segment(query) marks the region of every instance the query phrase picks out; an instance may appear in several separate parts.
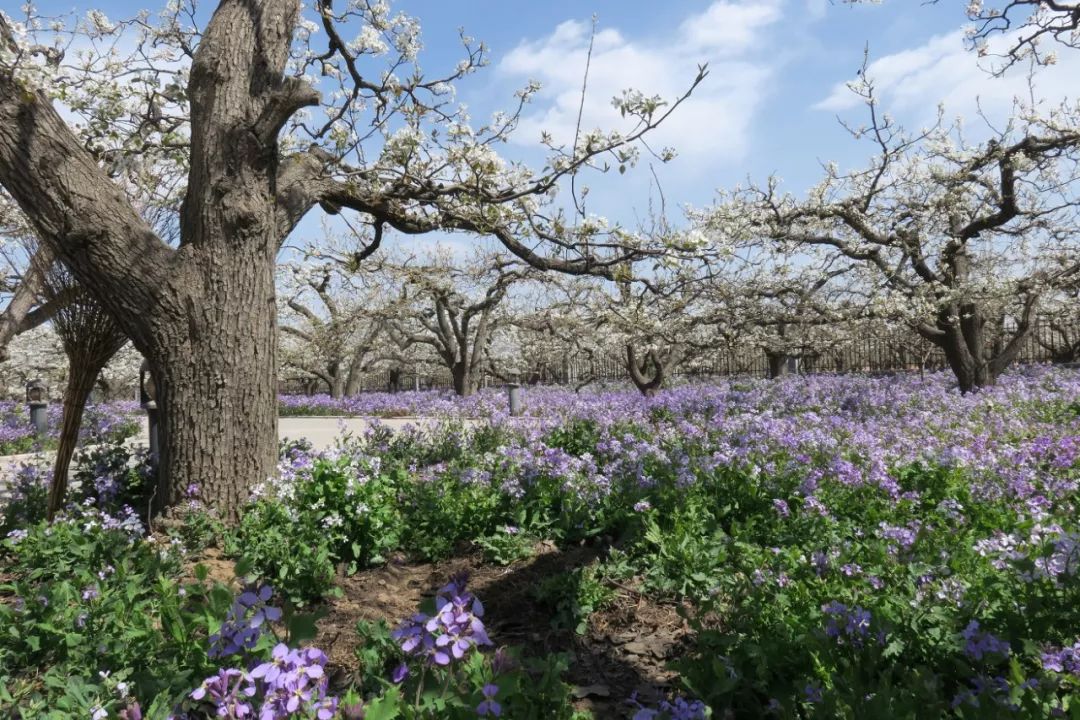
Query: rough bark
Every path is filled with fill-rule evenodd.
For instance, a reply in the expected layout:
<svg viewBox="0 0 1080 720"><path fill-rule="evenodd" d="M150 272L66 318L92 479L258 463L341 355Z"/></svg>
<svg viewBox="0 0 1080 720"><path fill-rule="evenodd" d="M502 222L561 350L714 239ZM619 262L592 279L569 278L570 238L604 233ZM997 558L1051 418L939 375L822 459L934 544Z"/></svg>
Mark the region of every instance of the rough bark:
<svg viewBox="0 0 1080 720"><path fill-rule="evenodd" d="M160 382L163 446L158 504L177 503L189 482L202 485L206 499L234 518L249 485L274 473L276 462L276 321L273 275L277 247L313 202L290 186L279 187L277 135L285 121L300 107L316 103L319 96L283 74L299 6L295 0L263 0L255 11L247 0L222 0L205 29L192 62L188 92L191 103L190 173L181 213L179 249L169 248L137 213L61 119L44 93L25 87L10 71L0 67L0 183L10 192L42 240L116 320L153 366Z"/></svg>
<svg viewBox="0 0 1080 720"><path fill-rule="evenodd" d="M190 302L190 312L182 321L169 327L155 346L151 358L159 388L162 439L161 464L164 469L158 491L158 501L168 506L181 501L187 484L199 484L204 497L212 498L228 514L238 509L247 496L248 484L275 474L277 450L276 346L273 258L259 255L270 250L257 248L254 258L241 251L252 246L244 243L229 252L208 252L203 262L203 281L214 302Z"/></svg>
<svg viewBox="0 0 1080 720"><path fill-rule="evenodd" d="M1038 297L1033 295L1025 301L1021 315L1009 339L997 338L993 347L988 342L985 331L986 317L976 303L954 303L940 310L935 324L919 326L918 330L921 335L941 349L950 368L956 377L961 393L966 394L996 384L997 379L1015 360L1032 328L1031 318L1038 304Z"/></svg>

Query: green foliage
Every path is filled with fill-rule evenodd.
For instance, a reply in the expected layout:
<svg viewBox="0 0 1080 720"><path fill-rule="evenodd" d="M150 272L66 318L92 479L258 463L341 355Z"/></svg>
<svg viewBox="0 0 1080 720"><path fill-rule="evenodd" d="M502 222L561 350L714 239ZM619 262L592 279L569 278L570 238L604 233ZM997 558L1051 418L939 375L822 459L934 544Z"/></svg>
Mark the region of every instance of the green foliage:
<svg viewBox="0 0 1080 720"><path fill-rule="evenodd" d="M590 616L595 612L602 609L612 601L615 595L614 590L605 583L598 564L593 564L588 566L565 572L542 581L536 589L535 594L538 600L550 607L553 611L552 626L556 628L571 629L579 635L585 634Z"/></svg>
<svg viewBox="0 0 1080 720"><path fill-rule="evenodd" d="M474 541L483 551L485 559L500 565L508 565L516 561L532 557L537 538L522 532L517 526L505 526L498 529L496 533L483 537L478 538Z"/></svg>
<svg viewBox="0 0 1080 720"><path fill-rule="evenodd" d="M304 518L292 515L290 509L280 502L261 500L246 507L237 526L225 539L225 550L251 568L255 577L269 583L289 601L300 606L328 595L334 589L335 561L330 540L320 527Z"/></svg>
<svg viewBox="0 0 1080 720"><path fill-rule="evenodd" d="M91 499L97 508L111 512L119 511L126 506L134 509L144 516L149 510L150 498L155 489L157 475L149 463L148 454L144 451L134 451L120 439L103 442L76 454L69 502L78 504Z"/></svg>
<svg viewBox="0 0 1080 720"><path fill-rule="evenodd" d="M129 695L149 700L160 697L166 706L210 670L204 642L210 629L225 612L211 601L212 592L200 582L184 586L179 583L179 555L175 549L134 540L129 530L114 527L109 516L85 510L49 526L41 524L29 528L25 537L5 540L5 571L12 579L0 588L0 687L0 714L8 718L17 707L23 718L89 717L92 707L119 703L118 683L126 683Z"/></svg>
<svg viewBox="0 0 1080 720"><path fill-rule="evenodd" d="M571 454L578 455L594 450L599 439L599 429L595 421L583 419L578 419L566 423L550 431L544 441L547 446L561 449Z"/></svg>
<svg viewBox="0 0 1080 720"><path fill-rule="evenodd" d="M364 704L364 719L378 718L408 720L474 720L478 717L477 709L487 698L484 693L485 687L498 689L489 696L500 705L501 717L525 720L584 720L590 716L573 711L571 689L561 678L570 664L566 655L550 655L541 659L523 657L518 650L502 650L495 654L472 653L465 661L446 667L411 662L406 679L399 686L384 680L382 693Z"/></svg>
<svg viewBox="0 0 1080 720"><path fill-rule="evenodd" d="M300 523L324 535L335 562L346 562L349 572L385 562L386 554L399 546L403 520L395 502L399 491L399 479L377 473L368 474L369 468L357 469L346 461L319 461L315 463L310 481L297 484L294 506L301 511Z"/></svg>

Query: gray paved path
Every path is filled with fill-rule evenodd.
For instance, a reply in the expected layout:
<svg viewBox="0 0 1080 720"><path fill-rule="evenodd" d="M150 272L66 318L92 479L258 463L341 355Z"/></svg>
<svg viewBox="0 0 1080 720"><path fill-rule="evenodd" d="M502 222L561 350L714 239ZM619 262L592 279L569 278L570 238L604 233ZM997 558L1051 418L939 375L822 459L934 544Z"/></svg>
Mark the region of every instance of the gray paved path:
<svg viewBox="0 0 1080 720"><path fill-rule="evenodd" d="M351 417L279 417L279 437L292 439L307 438L316 450L321 450L331 447L344 430L354 435L361 435L375 421L396 431L407 426L430 426L438 423L439 419L428 417L414 417L379 419ZM23 462L37 458L36 454L0 456L0 478L13 466L17 466ZM146 418L142 416L140 432L127 440L129 446L148 445ZM478 420L462 419L464 424L476 424Z"/></svg>

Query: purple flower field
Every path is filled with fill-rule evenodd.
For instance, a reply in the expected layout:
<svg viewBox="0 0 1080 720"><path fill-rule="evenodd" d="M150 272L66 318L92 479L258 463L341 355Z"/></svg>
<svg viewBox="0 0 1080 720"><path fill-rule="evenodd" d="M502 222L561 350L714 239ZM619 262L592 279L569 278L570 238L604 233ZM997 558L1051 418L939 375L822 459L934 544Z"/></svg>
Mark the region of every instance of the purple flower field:
<svg viewBox="0 0 1080 720"><path fill-rule="evenodd" d="M618 663L635 662L593 632L621 618L626 634L658 632L636 624L625 608L678 607L687 627L667 658L673 684L649 696L615 676L589 676L612 693L602 716L652 719L740 717L1069 718L1080 694L1080 372L1033 366L1015 372L987 391L961 396L947 375L872 377L795 376L778 381L737 380L672 388L648 399L632 391L574 392L556 388L523 388L524 418L508 417L505 392L490 389L463 400L443 393L372 394L345 400L282 398L283 413L432 416L436 422L395 431L378 424L322 453L296 442L282 448L279 474L256 487L236 527L224 527L205 509L199 487L192 486L168 536L133 539L133 507L144 507L153 482L141 460L122 450L104 450L85 468L78 502L58 524L14 526L0 546L13 578L0 616L17 634L0 639L0 664L17 669L8 690L40 709L72 697L37 685L40 673L80 677L99 717L140 717L147 708L175 717L351 718L384 712L401 718L512 717L543 706L543 717L583 720L562 675L590 653L610 652ZM543 626L526 628L565 654L500 646L500 629L515 622L460 576L434 586L417 612L356 623L356 658L339 659L304 610L330 607L345 574L383 567L465 560L509 574L528 566L541 546L561 555L592 548L585 564L555 569L531 585L522 615L542 618ZM210 544L237 563L241 587L213 589L196 569L196 584L182 586L176 578ZM46 654L25 639L43 626L75 628ZM123 641L137 604L148 619L139 656ZM21 512L45 481L28 468ZM46 578L69 555L72 559L70 582ZM344 664L349 683L329 680L335 662ZM140 670L146 653L172 659Z"/></svg>
<svg viewBox="0 0 1080 720"><path fill-rule="evenodd" d="M134 400L88 405L84 414L81 438L122 439L134 434L139 430L135 420L142 411ZM27 407L23 402L0 401L0 455L34 452L42 446L30 421ZM60 430L63 409L61 403L52 403L47 407L48 431L44 445L55 442Z"/></svg>

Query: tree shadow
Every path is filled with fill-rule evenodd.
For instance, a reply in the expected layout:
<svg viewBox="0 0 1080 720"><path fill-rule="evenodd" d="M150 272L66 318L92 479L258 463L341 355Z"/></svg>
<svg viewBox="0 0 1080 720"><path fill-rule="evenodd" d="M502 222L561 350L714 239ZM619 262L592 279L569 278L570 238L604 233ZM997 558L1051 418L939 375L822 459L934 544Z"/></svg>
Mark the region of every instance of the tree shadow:
<svg viewBox="0 0 1080 720"><path fill-rule="evenodd" d="M591 710L597 718L630 718L635 708L627 700L634 692L645 703L661 696L671 677L664 664L678 648L683 635L682 623L673 605L656 603L630 588L618 588L611 604L593 614L581 635L572 628L555 626L556 613L550 602L540 600L537 591L546 581L571 573L607 556L610 546L605 543L558 550L550 547L532 559L505 567L479 566L474 569L469 588L486 604L485 622L496 645L519 645L530 656L541 656L552 653L566 653L571 657L566 681L578 689L580 708ZM569 581L568 591L573 592L573 581Z"/></svg>

